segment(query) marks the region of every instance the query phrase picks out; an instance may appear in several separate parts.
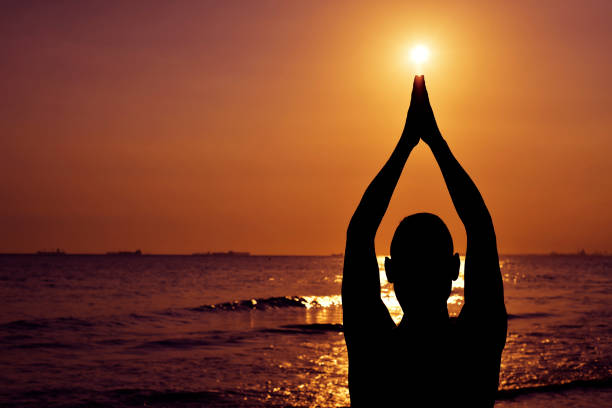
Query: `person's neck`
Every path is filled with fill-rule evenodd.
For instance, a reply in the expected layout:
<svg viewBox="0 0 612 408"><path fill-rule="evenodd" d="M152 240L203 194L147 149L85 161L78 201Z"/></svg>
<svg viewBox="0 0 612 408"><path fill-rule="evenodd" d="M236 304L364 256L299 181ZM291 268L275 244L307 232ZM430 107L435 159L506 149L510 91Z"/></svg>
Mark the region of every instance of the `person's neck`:
<svg viewBox="0 0 612 408"><path fill-rule="evenodd" d="M438 309L422 310L424 309L417 309L405 312L399 326L407 325L413 328L416 326L419 327L431 327L440 326L448 323L449 319L448 308L444 305Z"/></svg>

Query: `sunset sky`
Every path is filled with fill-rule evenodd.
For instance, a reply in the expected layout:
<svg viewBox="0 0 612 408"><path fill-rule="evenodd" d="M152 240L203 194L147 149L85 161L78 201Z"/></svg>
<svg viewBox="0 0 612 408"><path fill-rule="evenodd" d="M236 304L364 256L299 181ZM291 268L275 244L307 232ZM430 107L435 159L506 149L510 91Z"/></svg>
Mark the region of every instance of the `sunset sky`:
<svg viewBox="0 0 612 408"><path fill-rule="evenodd" d="M141 249L149 254L236 250L267 254L325 254L343 251L347 224L368 183L387 159L403 128L415 69L405 60L412 45L427 44L432 54L424 72L437 122L452 150L479 187L492 214L501 253L612 251L612 1L350 1L5 1L0 14L0 252L28 252L60 248L68 252L98 252ZM436 212L449 224L458 251L465 251L465 234L429 149L421 142L410 158L377 238L377 253L387 254L391 235L403 216L420 211Z"/></svg>

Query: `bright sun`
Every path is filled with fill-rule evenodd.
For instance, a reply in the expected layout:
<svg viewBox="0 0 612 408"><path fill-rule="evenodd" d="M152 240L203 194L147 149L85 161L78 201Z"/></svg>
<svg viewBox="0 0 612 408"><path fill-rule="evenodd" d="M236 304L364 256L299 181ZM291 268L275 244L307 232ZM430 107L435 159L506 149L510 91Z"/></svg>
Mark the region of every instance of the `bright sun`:
<svg viewBox="0 0 612 408"><path fill-rule="evenodd" d="M416 45L411 51L411 57L412 61L418 65L422 64L423 63L428 59L429 55L429 50L426 46L422 45Z"/></svg>

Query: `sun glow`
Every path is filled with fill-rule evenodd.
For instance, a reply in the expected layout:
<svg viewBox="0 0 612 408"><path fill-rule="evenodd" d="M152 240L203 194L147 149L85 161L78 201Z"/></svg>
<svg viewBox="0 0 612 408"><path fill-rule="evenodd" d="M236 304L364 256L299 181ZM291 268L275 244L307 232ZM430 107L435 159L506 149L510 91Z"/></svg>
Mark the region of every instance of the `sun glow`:
<svg viewBox="0 0 612 408"><path fill-rule="evenodd" d="M420 44L412 48L410 52L410 58L414 65L416 70L416 74L422 74L423 66L429 58L430 54L429 48L424 45Z"/></svg>
<svg viewBox="0 0 612 408"><path fill-rule="evenodd" d="M429 56L429 50L426 46L422 45L416 45L411 51L411 59L417 64L421 64L425 62L428 58Z"/></svg>

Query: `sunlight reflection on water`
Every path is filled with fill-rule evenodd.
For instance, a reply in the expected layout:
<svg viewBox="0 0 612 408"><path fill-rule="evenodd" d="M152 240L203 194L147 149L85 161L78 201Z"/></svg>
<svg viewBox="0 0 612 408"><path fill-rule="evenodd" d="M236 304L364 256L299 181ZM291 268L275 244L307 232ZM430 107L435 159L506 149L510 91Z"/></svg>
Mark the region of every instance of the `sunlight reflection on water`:
<svg viewBox="0 0 612 408"><path fill-rule="evenodd" d="M384 264L385 255L377 257L381 289L381 296L384 303L388 309L395 323L399 324L403 316L403 312L394 292L393 285L388 282L386 275ZM463 292L465 283L464 279L465 261L465 256L460 256L460 269L458 278L453 282L451 295L449 297L447 303L450 316L456 317L459 313L464 303L464 296ZM307 309L317 308L325 308L341 306L341 295L333 295L329 296L305 296L301 297L305 300L305 305ZM339 273L333 281L341 282L343 276ZM499 261L500 269L504 267L504 261Z"/></svg>
<svg viewBox="0 0 612 408"><path fill-rule="evenodd" d="M341 295L333 295L331 296L303 296L302 298L306 301L305 306L308 309L315 307L320 307L341 306Z"/></svg>

